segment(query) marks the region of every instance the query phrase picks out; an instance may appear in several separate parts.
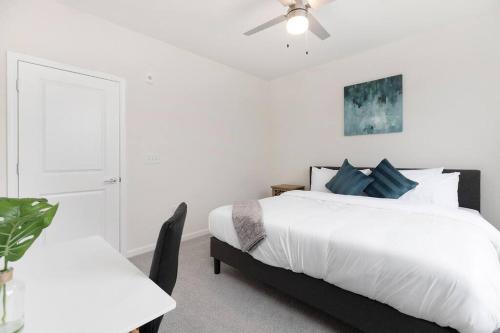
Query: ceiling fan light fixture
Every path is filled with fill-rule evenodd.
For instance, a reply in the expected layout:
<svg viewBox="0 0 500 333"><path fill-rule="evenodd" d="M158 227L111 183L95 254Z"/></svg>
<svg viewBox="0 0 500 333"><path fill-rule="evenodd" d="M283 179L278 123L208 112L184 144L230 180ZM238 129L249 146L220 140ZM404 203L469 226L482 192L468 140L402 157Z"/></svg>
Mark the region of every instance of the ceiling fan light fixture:
<svg viewBox="0 0 500 333"><path fill-rule="evenodd" d="M307 12L304 10L296 10L289 13L289 17L287 23L287 30L289 34L294 35L299 35L305 33L309 28L309 21L307 17Z"/></svg>

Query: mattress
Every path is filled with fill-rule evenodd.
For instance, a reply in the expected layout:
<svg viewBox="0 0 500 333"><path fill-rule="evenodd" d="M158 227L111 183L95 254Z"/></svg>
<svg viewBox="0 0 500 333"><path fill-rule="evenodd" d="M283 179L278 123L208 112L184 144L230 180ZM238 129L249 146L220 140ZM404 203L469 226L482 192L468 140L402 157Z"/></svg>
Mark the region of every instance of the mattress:
<svg viewBox="0 0 500 333"><path fill-rule="evenodd" d="M339 287L389 305L406 314L454 328L463 333L477 333L492 332L500 327L500 232L474 211L462 209L448 209L430 205L405 203L397 200L347 196L328 193L301 191L290 191L279 196L260 200L267 237L251 254L256 259L266 264L287 269L324 280ZM222 206L209 213L209 230L214 237L239 249L238 239L232 224L232 206Z"/></svg>

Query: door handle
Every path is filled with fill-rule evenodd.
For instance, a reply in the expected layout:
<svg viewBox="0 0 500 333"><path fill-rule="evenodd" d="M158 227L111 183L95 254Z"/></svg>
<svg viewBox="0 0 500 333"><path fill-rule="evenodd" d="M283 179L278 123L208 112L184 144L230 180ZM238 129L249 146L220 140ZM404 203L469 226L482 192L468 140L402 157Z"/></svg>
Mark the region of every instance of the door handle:
<svg viewBox="0 0 500 333"><path fill-rule="evenodd" d="M114 184L120 182L121 182L121 178L119 177L114 177L104 181L105 184Z"/></svg>

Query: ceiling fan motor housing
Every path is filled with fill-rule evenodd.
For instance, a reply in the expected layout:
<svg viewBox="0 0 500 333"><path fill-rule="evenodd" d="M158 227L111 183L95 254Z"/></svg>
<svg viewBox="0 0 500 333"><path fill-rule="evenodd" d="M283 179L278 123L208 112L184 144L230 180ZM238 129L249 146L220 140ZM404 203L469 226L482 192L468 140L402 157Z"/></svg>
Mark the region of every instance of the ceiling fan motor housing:
<svg viewBox="0 0 500 333"><path fill-rule="evenodd" d="M286 15L287 18L290 19L297 16L302 16L307 17L308 13L308 11L306 8L302 8L293 6L291 6Z"/></svg>

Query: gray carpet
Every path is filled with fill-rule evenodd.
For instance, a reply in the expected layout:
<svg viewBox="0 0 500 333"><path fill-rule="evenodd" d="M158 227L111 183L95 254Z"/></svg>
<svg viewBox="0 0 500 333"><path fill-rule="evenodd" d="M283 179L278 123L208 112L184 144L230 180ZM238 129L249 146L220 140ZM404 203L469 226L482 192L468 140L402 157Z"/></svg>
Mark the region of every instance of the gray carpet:
<svg viewBox="0 0 500 333"><path fill-rule="evenodd" d="M353 333L357 331L338 322L329 316L273 289L247 278L234 269L222 263L221 275L214 275L212 262L209 256L209 237L203 237L182 243L180 253L178 279L172 295L177 303L177 307L174 311L167 314L164 318L160 332L211 332L215 333L228 332L248 333L279 332L326 332ZM152 256L152 252L132 258L131 261L144 272L149 272Z"/></svg>

